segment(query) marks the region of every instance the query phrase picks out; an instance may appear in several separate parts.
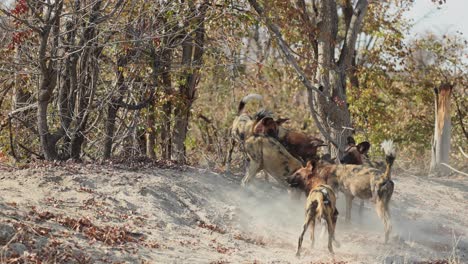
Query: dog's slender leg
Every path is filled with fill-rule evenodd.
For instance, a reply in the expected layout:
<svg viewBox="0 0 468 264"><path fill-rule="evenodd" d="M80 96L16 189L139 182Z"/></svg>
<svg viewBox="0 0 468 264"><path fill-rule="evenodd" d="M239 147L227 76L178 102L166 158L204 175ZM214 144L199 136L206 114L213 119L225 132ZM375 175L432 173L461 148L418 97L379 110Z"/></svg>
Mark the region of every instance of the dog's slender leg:
<svg viewBox="0 0 468 264"><path fill-rule="evenodd" d="M364 200L361 199L359 210L359 215L361 219L362 217L364 206Z"/></svg>
<svg viewBox="0 0 468 264"><path fill-rule="evenodd" d="M340 247L340 243L336 240L335 236L336 224L338 218L338 214L339 214L337 209L335 207L335 209L332 216L332 221L334 233L333 234L333 239L335 243L336 248L337 247Z"/></svg>
<svg viewBox="0 0 468 264"><path fill-rule="evenodd" d="M309 224L310 228L311 247L312 248L314 248L315 240L315 233L314 235L315 227L315 216L310 218L312 218L312 219Z"/></svg>
<svg viewBox="0 0 468 264"><path fill-rule="evenodd" d="M326 232L326 221L325 219L321 219L320 222L321 222L321 226L320 239L321 241L324 237Z"/></svg>
<svg viewBox="0 0 468 264"><path fill-rule="evenodd" d="M297 243L297 249L296 256L298 256L298 258L301 254L302 240L304 239L304 235L307 230L307 227L312 223L310 222L314 222L315 218L315 216L311 215L311 210L307 210L310 208L307 208L306 211L306 218L304 221L304 225L302 228L302 232L300 236L299 235L299 240ZM312 231L313 233L313 230Z"/></svg>
<svg viewBox="0 0 468 264"><path fill-rule="evenodd" d="M390 233L392 228L390 220L390 216L388 208L388 201L382 201L383 211L383 218L385 230L385 243L388 243Z"/></svg>
<svg viewBox="0 0 468 264"><path fill-rule="evenodd" d="M385 243L388 243L390 233L392 228L389 217L388 212L386 212L385 215L384 219L385 231Z"/></svg>
<svg viewBox="0 0 468 264"><path fill-rule="evenodd" d="M244 143L240 143L239 146L239 148L243 156L243 167L244 171L247 171L250 163L250 160L246 152Z"/></svg>
<svg viewBox="0 0 468 264"><path fill-rule="evenodd" d="M379 193L377 196L376 205L377 215L378 213L379 218L383 220L385 231L385 243L387 243L388 242L390 233L392 228L390 218L389 207L389 203L393 192L394 186L393 182L389 181L385 186L380 188Z"/></svg>
<svg viewBox="0 0 468 264"><path fill-rule="evenodd" d="M300 251L302 244L304 235L307 230L308 227L312 219L312 218L309 213L309 211L306 211L306 218L303 226L303 230L299 238L298 242L298 246L296 254L296 256L300 256Z"/></svg>
<svg viewBox="0 0 468 264"><path fill-rule="evenodd" d="M253 160L251 160L249 164L248 169L246 174L242 180L241 184L244 188L252 176L255 176L260 170L260 163L257 162Z"/></svg>
<svg viewBox="0 0 468 264"><path fill-rule="evenodd" d="M350 222L351 216L352 201L354 197L350 194L345 194L346 202L346 211L345 220L348 222Z"/></svg>
<svg viewBox="0 0 468 264"><path fill-rule="evenodd" d="M234 138L231 138L230 143L231 141L230 147L227 158L226 163L226 173L228 174L230 173L232 158L232 154L235 147L236 141Z"/></svg>
<svg viewBox="0 0 468 264"><path fill-rule="evenodd" d="M326 218L328 230L328 248L330 253L333 254L334 254L332 243L334 236L334 226L332 218L332 210L331 208L327 208L325 209L326 213Z"/></svg>

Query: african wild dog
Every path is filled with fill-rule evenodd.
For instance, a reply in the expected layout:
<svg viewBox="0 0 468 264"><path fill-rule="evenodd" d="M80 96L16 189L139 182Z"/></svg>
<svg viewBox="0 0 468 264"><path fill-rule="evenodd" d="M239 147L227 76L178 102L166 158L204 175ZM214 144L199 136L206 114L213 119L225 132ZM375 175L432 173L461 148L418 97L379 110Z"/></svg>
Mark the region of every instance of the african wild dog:
<svg viewBox="0 0 468 264"><path fill-rule="evenodd" d="M371 144L366 141L362 142L357 145L353 137L349 136L347 139L347 143L348 147L346 148L343 156L341 160L340 159L341 164L346 164L363 165L365 162L368 167L370 163L369 157L368 159L367 154L370 148ZM359 213L361 216L363 211L364 205L364 200L361 200L359 209Z"/></svg>
<svg viewBox="0 0 468 264"><path fill-rule="evenodd" d="M314 246L315 237L314 239L315 221L318 220L324 219L327 224L329 237L328 238L328 249L333 255L333 250L332 241L334 241L338 247L339 243L335 239L335 233L336 223L338 216L338 211L336 208L336 196L331 186L326 185L326 179L313 173L313 166L311 161L309 161L306 166L298 170L292 175L287 180L290 185L304 190L307 196L305 219L302 232L299 238L296 255L299 256L303 240L303 237L308 227L310 227L312 247Z"/></svg>
<svg viewBox="0 0 468 264"><path fill-rule="evenodd" d="M383 220L385 228L385 241L387 243L391 229L389 209L389 204L394 188L394 183L391 179L391 169L396 156L395 148L392 141L384 141L381 148L384 150L386 162L386 168L385 172L381 172L380 170L362 165L330 164L320 161L316 163L313 170L314 174L324 178L329 185L333 187L335 191L341 190L345 195L346 201L346 213L345 218L348 222L351 217L352 200L356 197L362 199L371 200L376 203L376 210L379 217Z"/></svg>
<svg viewBox="0 0 468 264"><path fill-rule="evenodd" d="M307 135L303 133L290 130L285 128L280 125L288 119L281 119L276 121L272 118L267 116L262 119L254 125L253 134L261 134L271 136L275 138L294 156L302 161L305 166L306 161L314 160L318 160L317 152L318 148L322 146L327 146L323 141L317 138Z"/></svg>
<svg viewBox="0 0 468 264"><path fill-rule="evenodd" d="M234 120L232 126L230 130L230 147L226 161L226 172L230 173L230 167L232 159L232 153L237 142L241 151L244 157L244 164L247 159L243 150L244 148L244 142L246 138L250 137L252 129L253 120L251 116L243 112L245 105L250 101L255 100L262 101L263 97L258 94L250 94L244 97L243 97L238 106L237 116Z"/></svg>
<svg viewBox="0 0 468 264"><path fill-rule="evenodd" d="M272 137L261 135L253 135L245 141L245 150L250 160L246 174L242 181L242 186L246 185L252 177L256 175L259 171L264 170L281 184L288 188L287 177L289 176L302 167L302 163L288 152L282 144Z"/></svg>
<svg viewBox="0 0 468 264"><path fill-rule="evenodd" d="M232 126L230 130L230 147L226 161L226 172L230 173L230 167L232 160L232 153L235 147L236 143L239 145L244 156L244 164L248 158L245 155L244 147L244 143L246 139L253 135L253 126L259 121L266 117L272 117L273 114L269 110L259 109L253 117L243 112L244 109L247 103L254 100L260 101L264 100L262 96L258 94L250 94L244 97L243 97L239 104L237 113L238 115L234 120ZM276 121L279 126L288 119L280 119Z"/></svg>
<svg viewBox="0 0 468 264"><path fill-rule="evenodd" d="M361 142L357 146L353 137L349 136L347 139L347 142L348 146L345 150L345 151L344 155L340 161L343 164L349 164L362 165L367 157L366 157L371 145L368 141Z"/></svg>

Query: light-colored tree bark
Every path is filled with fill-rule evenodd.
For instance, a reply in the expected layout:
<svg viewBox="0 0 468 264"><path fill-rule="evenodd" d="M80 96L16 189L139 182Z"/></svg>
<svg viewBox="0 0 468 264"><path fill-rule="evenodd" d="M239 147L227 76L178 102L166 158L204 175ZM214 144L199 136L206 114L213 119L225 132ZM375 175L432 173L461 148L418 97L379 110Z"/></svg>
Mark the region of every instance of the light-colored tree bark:
<svg viewBox="0 0 468 264"><path fill-rule="evenodd" d="M434 89L435 95L435 113L434 136L432 147L432 154L430 170L436 174L442 173L448 169L442 163L448 164L449 162L451 131L452 126L451 121L451 97L453 86L450 84L442 84L439 88Z"/></svg>

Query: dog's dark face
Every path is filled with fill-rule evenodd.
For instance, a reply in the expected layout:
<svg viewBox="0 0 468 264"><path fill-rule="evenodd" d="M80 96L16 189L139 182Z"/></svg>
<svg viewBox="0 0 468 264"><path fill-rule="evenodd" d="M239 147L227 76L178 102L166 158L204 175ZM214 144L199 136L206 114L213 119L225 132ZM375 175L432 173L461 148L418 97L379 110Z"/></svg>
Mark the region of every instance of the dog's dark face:
<svg viewBox="0 0 468 264"><path fill-rule="evenodd" d="M367 155L368 152L370 148L371 144L369 142L365 141L360 143L357 146L359 152L363 155Z"/></svg>
<svg viewBox="0 0 468 264"><path fill-rule="evenodd" d="M345 164L349 164L362 165L363 163L363 158L368 152L370 148L370 143L366 141L359 143L356 147L354 137L348 137L347 140L348 146L342 159L341 158L341 163Z"/></svg>
<svg viewBox="0 0 468 264"><path fill-rule="evenodd" d="M264 117L256 123L253 129L253 134L258 135L264 135L276 138L278 137L279 126L285 122L290 119L281 119L275 120L271 117Z"/></svg>
<svg viewBox="0 0 468 264"><path fill-rule="evenodd" d="M353 146L354 147L349 147L346 151L342 159L340 160L342 164L352 164L359 165L363 164L361 154L358 150L357 147Z"/></svg>
<svg viewBox="0 0 468 264"><path fill-rule="evenodd" d="M308 161L306 166L299 169L293 174L292 175L288 177L287 181L290 186L296 188L303 190L308 194L312 188L313 188L317 185L322 183L324 182L320 181L319 177L316 177L314 169L314 162L310 161Z"/></svg>

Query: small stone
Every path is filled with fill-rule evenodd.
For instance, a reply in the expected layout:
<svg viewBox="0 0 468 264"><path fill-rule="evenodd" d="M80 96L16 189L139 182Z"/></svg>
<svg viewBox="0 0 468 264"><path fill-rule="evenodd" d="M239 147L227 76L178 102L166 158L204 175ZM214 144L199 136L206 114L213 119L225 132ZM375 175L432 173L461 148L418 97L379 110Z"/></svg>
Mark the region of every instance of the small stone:
<svg viewBox="0 0 468 264"><path fill-rule="evenodd" d="M27 250L26 246L20 243L13 243L9 245L10 249L14 252L13 253L20 255L18 256L22 256L25 251L27 251Z"/></svg>
<svg viewBox="0 0 468 264"><path fill-rule="evenodd" d="M0 245L5 245L12 239L15 234L15 229L11 226L7 224L0 224Z"/></svg>
<svg viewBox="0 0 468 264"><path fill-rule="evenodd" d="M39 237L35 242L35 246L37 250L42 250L48 243L48 239L44 237Z"/></svg>

